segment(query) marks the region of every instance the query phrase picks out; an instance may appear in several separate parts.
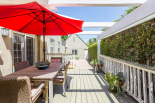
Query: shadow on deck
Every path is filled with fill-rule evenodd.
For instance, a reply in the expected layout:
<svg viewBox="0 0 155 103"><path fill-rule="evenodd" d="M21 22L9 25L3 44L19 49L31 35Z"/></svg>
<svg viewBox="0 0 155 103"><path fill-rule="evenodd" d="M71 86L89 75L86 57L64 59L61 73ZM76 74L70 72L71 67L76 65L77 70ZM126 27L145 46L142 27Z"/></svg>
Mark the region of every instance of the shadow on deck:
<svg viewBox="0 0 155 103"><path fill-rule="evenodd" d="M68 90L66 85L65 87L67 97L65 98L63 94L62 86L60 85L54 85L54 91L53 95L54 99L54 103L137 103L134 99L125 93L123 93L123 95L116 96L116 93L111 93L113 92L109 91L109 87L104 77L104 74L101 70L98 74L94 72L94 71L90 65L85 61L85 62L82 61L85 66L85 67L89 65L89 68L91 69L77 69L79 68L73 69L69 69L68 72L68 76L67 78L69 86ZM44 103L44 99L41 98L41 97L35 102L38 103ZM82 68L81 66L80 68Z"/></svg>

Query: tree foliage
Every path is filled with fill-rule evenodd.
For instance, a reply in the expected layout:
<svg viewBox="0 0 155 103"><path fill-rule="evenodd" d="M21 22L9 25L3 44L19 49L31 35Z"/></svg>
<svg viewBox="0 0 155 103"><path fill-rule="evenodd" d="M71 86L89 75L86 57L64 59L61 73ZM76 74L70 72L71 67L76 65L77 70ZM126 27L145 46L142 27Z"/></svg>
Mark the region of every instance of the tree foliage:
<svg viewBox="0 0 155 103"><path fill-rule="evenodd" d="M65 41L68 37L68 35L66 36L61 36L61 39Z"/></svg>
<svg viewBox="0 0 155 103"><path fill-rule="evenodd" d="M89 46L90 46L97 42L97 38L92 38L91 40L90 38L87 44Z"/></svg>

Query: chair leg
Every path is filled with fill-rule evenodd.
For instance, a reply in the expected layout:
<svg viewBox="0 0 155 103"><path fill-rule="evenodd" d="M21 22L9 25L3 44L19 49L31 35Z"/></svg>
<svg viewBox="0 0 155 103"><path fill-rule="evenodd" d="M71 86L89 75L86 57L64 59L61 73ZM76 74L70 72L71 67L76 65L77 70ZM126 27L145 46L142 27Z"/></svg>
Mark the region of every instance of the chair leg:
<svg viewBox="0 0 155 103"><path fill-rule="evenodd" d="M69 89L68 83L66 78L67 89L68 87Z"/></svg>
<svg viewBox="0 0 155 103"><path fill-rule="evenodd" d="M64 94L65 97L67 97L65 92L65 88L64 85L62 85Z"/></svg>

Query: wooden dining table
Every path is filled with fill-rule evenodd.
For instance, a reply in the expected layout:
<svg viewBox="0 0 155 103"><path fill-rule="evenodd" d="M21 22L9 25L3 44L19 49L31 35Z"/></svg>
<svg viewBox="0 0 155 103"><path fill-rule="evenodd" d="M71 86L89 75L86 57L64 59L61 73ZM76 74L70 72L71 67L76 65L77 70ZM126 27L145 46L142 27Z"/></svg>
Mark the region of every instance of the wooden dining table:
<svg viewBox="0 0 155 103"><path fill-rule="evenodd" d="M20 70L11 74L4 76L7 77L12 77L23 76L27 76L29 77L31 81L44 81L48 82L48 84L46 88L48 88L47 92L46 92L47 94L46 95L47 97L45 98L45 102L48 103L48 95L49 95L49 103L53 103L53 80L61 69L63 68L66 63L51 63L49 67L44 70L38 70L35 65L33 66L31 66L27 68ZM49 94L48 94L48 90L49 90Z"/></svg>

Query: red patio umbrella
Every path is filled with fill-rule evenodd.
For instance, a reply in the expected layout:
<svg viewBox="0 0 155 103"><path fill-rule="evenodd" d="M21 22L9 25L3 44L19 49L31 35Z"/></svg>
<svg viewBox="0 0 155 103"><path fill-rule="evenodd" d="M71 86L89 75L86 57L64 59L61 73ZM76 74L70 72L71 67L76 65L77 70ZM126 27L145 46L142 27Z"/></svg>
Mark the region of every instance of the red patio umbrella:
<svg viewBox="0 0 155 103"><path fill-rule="evenodd" d="M37 35L43 35L44 39L44 44L43 42L44 48L43 46L44 56L44 61L45 59L45 35L66 35L82 32L82 27L83 21L81 20L73 19L64 17L52 12L39 4L36 2L32 2L30 3L18 5L1 5L0 8L0 26L2 26L6 28L21 32L26 33Z"/></svg>

